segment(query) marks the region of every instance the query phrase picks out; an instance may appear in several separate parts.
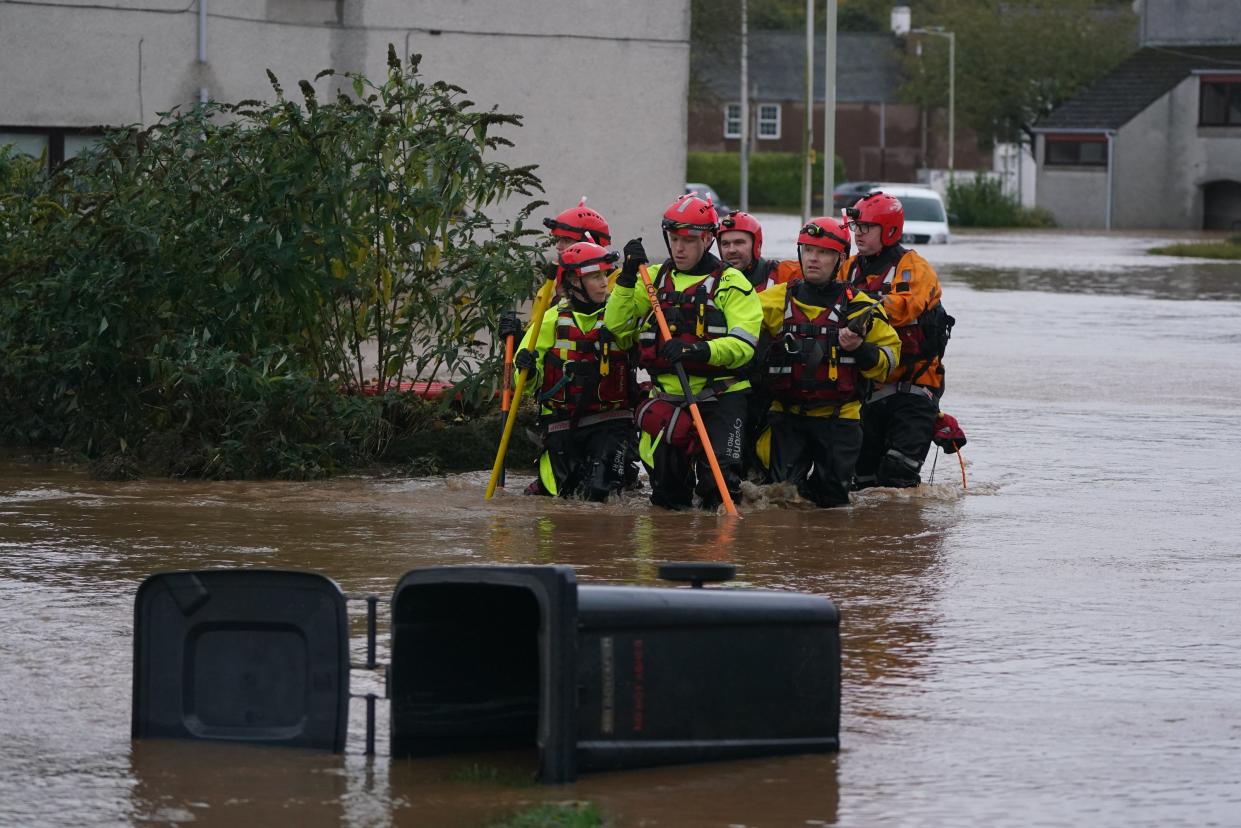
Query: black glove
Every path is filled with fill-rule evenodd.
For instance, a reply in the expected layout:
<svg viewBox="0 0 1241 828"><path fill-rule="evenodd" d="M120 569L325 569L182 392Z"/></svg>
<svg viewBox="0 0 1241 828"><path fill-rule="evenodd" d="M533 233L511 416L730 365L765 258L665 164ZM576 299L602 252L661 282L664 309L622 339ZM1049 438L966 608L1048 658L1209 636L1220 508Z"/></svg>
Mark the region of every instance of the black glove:
<svg viewBox="0 0 1241 828"><path fill-rule="evenodd" d="M708 361L711 355L709 344L701 341L688 344L680 340L670 340L663 345L659 352L660 357L672 363L676 363L684 360L704 362Z"/></svg>
<svg viewBox="0 0 1241 828"><path fill-rule="evenodd" d="M515 356L514 361L514 365L517 370L529 372L534 368L536 360L534 353L527 349L520 349Z"/></svg>
<svg viewBox="0 0 1241 828"><path fill-rule="evenodd" d="M643 247L641 238L629 240L623 249L624 257L621 273L617 279L616 284L621 287L632 288L636 285L637 277L640 265L647 264L649 260Z"/></svg>
<svg viewBox="0 0 1241 828"><path fill-rule="evenodd" d="M520 336L522 330L520 320L515 312L507 311L501 314L499 322L498 333L500 339L502 340L512 336Z"/></svg>

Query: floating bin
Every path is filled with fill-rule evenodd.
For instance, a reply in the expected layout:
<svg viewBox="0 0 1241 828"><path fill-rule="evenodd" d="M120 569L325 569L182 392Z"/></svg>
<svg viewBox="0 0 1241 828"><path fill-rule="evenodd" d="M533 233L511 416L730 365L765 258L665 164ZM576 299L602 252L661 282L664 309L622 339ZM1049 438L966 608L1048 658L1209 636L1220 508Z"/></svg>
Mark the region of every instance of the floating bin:
<svg viewBox="0 0 1241 828"><path fill-rule="evenodd" d="M571 782L579 772L803 752L833 751L839 748L840 680L839 616L828 599L805 594L745 589L701 589L578 585L572 569L562 566L450 567L411 571L400 580L392 596L391 747L393 756L422 756L490 749L537 747L541 782ZM707 569L691 566L685 577Z"/></svg>
<svg viewBox="0 0 1241 828"><path fill-rule="evenodd" d="M135 600L134 670L132 736L239 741L264 744L344 750L349 690L348 631L344 596L334 582L316 573L248 570L159 573L142 582Z"/></svg>

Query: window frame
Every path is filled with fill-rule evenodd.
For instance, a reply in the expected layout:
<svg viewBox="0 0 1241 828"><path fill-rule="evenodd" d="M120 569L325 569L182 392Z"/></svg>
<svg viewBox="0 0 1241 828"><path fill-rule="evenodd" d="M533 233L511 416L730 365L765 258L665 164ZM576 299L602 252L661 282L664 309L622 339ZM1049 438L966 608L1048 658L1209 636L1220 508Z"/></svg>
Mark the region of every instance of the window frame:
<svg viewBox="0 0 1241 828"><path fill-rule="evenodd" d="M723 136L726 139L739 139L742 137L741 120L741 103L729 103L724 105L724 113ZM730 126L733 122L737 123L735 132L730 132ZM734 110L736 114L732 117Z"/></svg>
<svg viewBox="0 0 1241 828"><path fill-rule="evenodd" d="M780 103L758 103L757 108L756 138L760 140L780 140L782 132L782 108ZM766 135L763 132L764 123L770 124L774 123L774 134ZM764 111L768 108L774 109L774 118L764 118Z"/></svg>
<svg viewBox="0 0 1241 828"><path fill-rule="evenodd" d="M1241 127L1241 73L1213 73L1199 75L1198 127ZM1211 90L1223 89L1223 107L1224 117L1222 121L1206 119L1206 99Z"/></svg>
<svg viewBox="0 0 1241 828"><path fill-rule="evenodd" d="M46 161L49 170L54 170L66 161L65 148L65 136L87 136L99 138L103 138L106 133L98 128L13 126L0 124L0 133L35 135L45 137L47 144Z"/></svg>
<svg viewBox="0 0 1241 828"><path fill-rule="evenodd" d="M1063 134L1045 134L1044 139L1044 166L1071 169L1104 170L1108 169L1107 135L1098 133L1065 133ZM1098 161L1083 160L1082 148L1087 145L1099 145L1103 145L1102 159ZM1075 146L1074 159L1066 160L1061 152L1059 158L1052 160L1052 146L1062 149L1071 146Z"/></svg>

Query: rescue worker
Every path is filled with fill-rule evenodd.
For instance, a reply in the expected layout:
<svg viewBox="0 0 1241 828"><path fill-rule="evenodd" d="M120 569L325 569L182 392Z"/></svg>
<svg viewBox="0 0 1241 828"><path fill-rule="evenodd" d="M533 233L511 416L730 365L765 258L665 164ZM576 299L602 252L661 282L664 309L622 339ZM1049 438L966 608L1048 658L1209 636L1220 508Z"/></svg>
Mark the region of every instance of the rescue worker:
<svg viewBox="0 0 1241 828"><path fill-rule="evenodd" d="M787 282L801 275L797 261L768 259L761 258L763 238L761 225L753 215L742 211L733 211L721 220L717 245L721 259L742 272L759 293L775 285Z"/></svg>
<svg viewBox="0 0 1241 828"><path fill-rule="evenodd" d="M753 215L742 211L733 211L721 219L717 247L721 259L742 272L758 292L799 277L801 273L796 260L778 260L761 258L763 237L761 225ZM757 439L766 426L766 416L772 400L762 384L762 363L771 339L763 332L760 336L750 377L753 384L747 403L747 428L743 451L743 476L761 473L761 465L754 454Z"/></svg>
<svg viewBox="0 0 1241 828"><path fill-rule="evenodd" d="M841 278L856 288L878 297L901 340L900 362L884 382L874 385L863 407L863 442L856 469L856 488L873 486L910 487L920 484L920 470L930 446L945 376L939 354L947 337L948 318L942 307L940 282L934 270L921 255L900 245L904 226L904 208L896 197L877 191L866 195L846 210L857 246L857 255L846 263Z"/></svg>
<svg viewBox="0 0 1241 828"><path fill-rule="evenodd" d="M678 363L684 368L730 496L738 497L748 391L751 385L747 370L757 343L763 313L755 289L740 271L728 266L709 252L718 228L718 217L712 201L693 192L677 199L664 211L661 226L670 258L648 270L673 338L662 342L645 287L637 285L639 267L649 261L640 238L626 243L621 274L606 306L605 323L618 337L638 333L639 365L649 371L653 379L650 397L638 407L639 452L652 481L651 503L670 509L690 508L697 493L704 509L716 509L722 500L708 462L702 452L675 367Z"/></svg>
<svg viewBox="0 0 1241 828"><path fill-rule="evenodd" d="M850 236L845 221L823 216L807 222L798 235L798 256L803 277L768 289L759 296L764 311L764 328L774 338L765 362L765 385L773 399L766 429L760 437L757 454L766 461L771 482L795 482L803 496L821 507L847 505L856 461L862 445L861 404L868 381L883 382L899 360L900 342L877 300L837 278L842 258L849 252Z"/></svg>
<svg viewBox="0 0 1241 828"><path fill-rule="evenodd" d="M570 245L583 241L591 241L606 248L611 245L611 236L608 223L597 211L585 206L587 198L583 196L577 206L560 212L555 218L545 218L542 223L548 228L557 253L563 252Z"/></svg>
<svg viewBox="0 0 1241 828"><path fill-rule="evenodd" d="M515 361L516 368L533 372L527 388L537 390L544 450L539 460L539 475L525 493L603 501L624 486L629 458L633 455L634 425L631 395L631 367L628 348L635 338L632 331L622 338L614 337L602 321L608 290L607 278L618 256L600 245L582 241L565 248L558 256L556 277L566 297L544 315L535 338L533 355L529 349L535 329L525 338Z"/></svg>

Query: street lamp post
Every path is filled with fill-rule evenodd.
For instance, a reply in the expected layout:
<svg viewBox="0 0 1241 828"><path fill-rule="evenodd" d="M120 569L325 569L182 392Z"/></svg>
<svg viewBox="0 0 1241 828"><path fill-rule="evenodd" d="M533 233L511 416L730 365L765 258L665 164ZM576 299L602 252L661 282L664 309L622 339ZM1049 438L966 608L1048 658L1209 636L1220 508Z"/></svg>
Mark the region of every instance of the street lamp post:
<svg viewBox="0 0 1241 828"><path fill-rule="evenodd" d="M948 158L948 167L951 180L955 170L954 158L955 146L955 34L940 27L910 28L910 10L908 6L897 6L892 9L890 20L892 32L899 37L908 34L924 34L942 37L948 39L949 49Z"/></svg>

